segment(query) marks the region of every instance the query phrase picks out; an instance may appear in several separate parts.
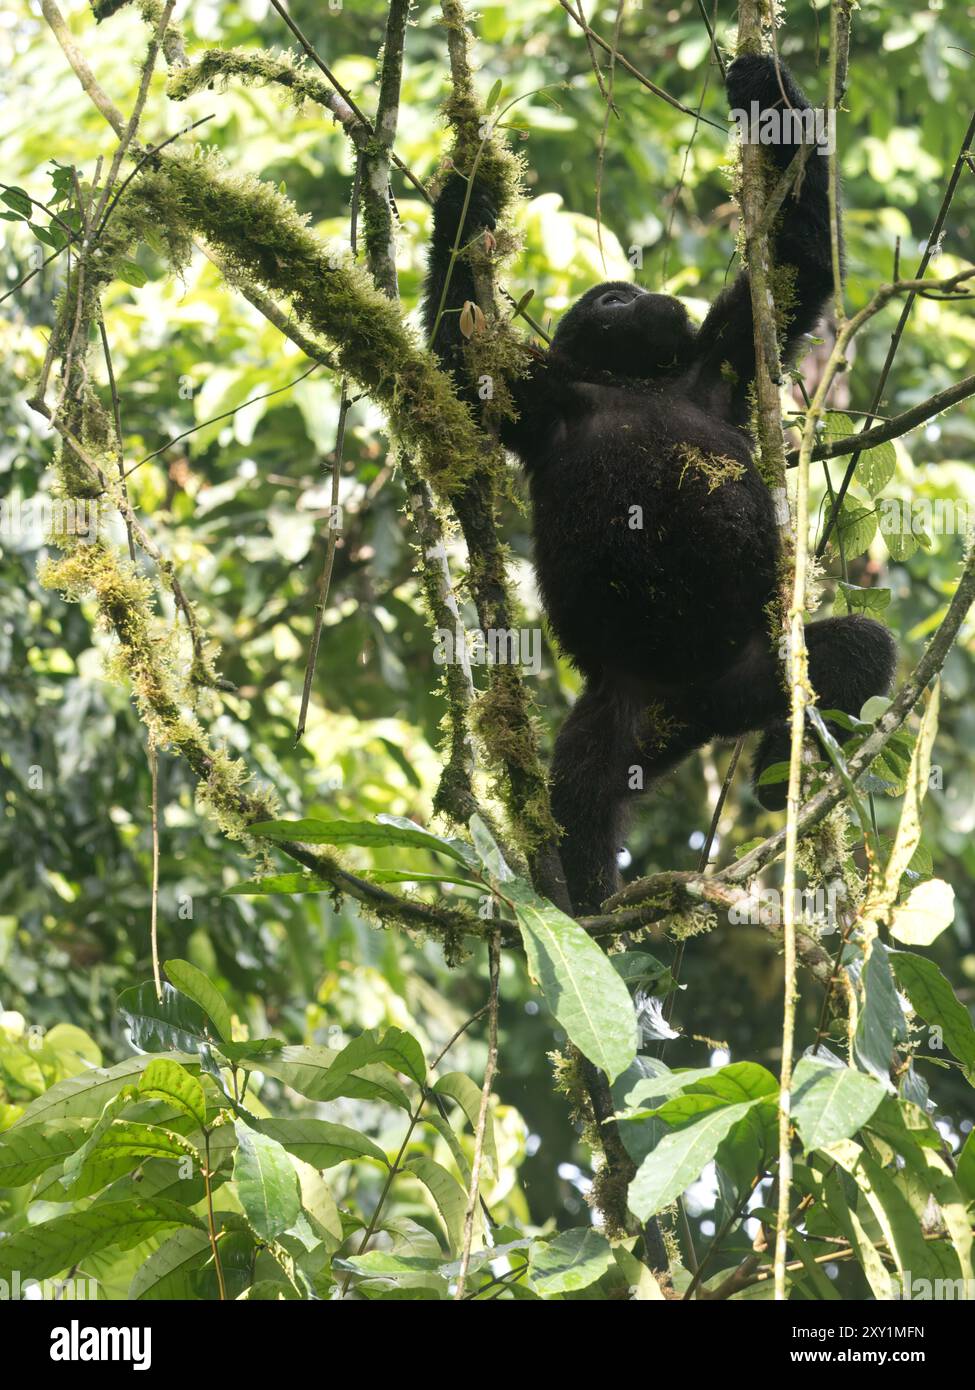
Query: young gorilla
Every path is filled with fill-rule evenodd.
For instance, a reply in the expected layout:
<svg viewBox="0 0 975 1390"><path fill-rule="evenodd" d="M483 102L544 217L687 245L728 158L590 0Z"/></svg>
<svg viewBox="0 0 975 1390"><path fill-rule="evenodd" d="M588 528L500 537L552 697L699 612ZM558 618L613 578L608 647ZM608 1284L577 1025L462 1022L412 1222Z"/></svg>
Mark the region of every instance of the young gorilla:
<svg viewBox="0 0 975 1390"><path fill-rule="evenodd" d="M525 465L532 497L535 566L545 608L559 642L585 677L585 687L559 733L552 766L553 811L564 832L561 848L569 895L578 914L592 912L619 886L617 863L629 798L711 739L763 730L754 774L789 755L785 670L770 637L770 605L775 595L780 546L773 501L752 460L748 392L755 370L749 283L745 272L715 300L702 326L696 330L679 300L623 282L602 283L589 291L563 316L549 350L513 388L519 417L503 421L500 437ZM773 261L792 277L790 321L781 336L782 357L789 362L818 320L832 290L827 160L812 152L799 191L786 200L774 240ZM815 622L806 628L810 674L821 708L857 713L866 699L889 690L896 658L891 636L882 625L858 615ZM733 109L782 107L809 107L783 65L765 57L741 57L727 71L727 96ZM466 179L451 175L437 203L424 310L432 334L466 190ZM470 401L457 310L475 295L471 269L463 258L456 260L434 346ZM488 192L474 183L461 245L495 224ZM756 789L764 806L777 809L784 803L783 783ZM786 169L797 147L788 142L767 147L777 169Z"/></svg>

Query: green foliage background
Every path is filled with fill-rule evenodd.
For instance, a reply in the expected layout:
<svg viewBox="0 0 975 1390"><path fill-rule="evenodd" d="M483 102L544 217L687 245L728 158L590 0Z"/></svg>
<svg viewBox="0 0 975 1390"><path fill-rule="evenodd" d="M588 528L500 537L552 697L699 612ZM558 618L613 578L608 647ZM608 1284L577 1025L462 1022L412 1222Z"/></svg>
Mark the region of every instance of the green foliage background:
<svg viewBox="0 0 975 1390"><path fill-rule="evenodd" d="M130 461L192 428L186 440L141 466L129 483L133 504L176 561L238 695L213 698L214 731L276 787L288 812L363 820L385 812L429 821L444 701L420 603L400 481L389 464L382 419L365 399L352 412L342 484L347 527L336 561L308 733L297 750L293 735L325 533L326 479L338 413L337 384L323 369L290 386L308 364L198 257L182 282L166 281L151 245L138 252L144 285L115 284L105 304ZM38 544L0 535L0 1005L39 1031L80 1024L112 1062L129 1055L114 996L149 975L150 786L143 736L125 691L110 683L84 614L37 584ZM553 0L508 0L480 5L481 91L501 79L507 95L537 92L514 108L530 198L517 214L525 245L507 281L515 297L534 287L533 314L550 321L595 280L630 274L626 250L642 247L641 284L685 296L698 311L723 285L735 244L726 140L617 72L602 181L603 269L594 217L598 134L605 114L582 37ZM197 811L187 770L162 758L161 955L188 958L217 980L250 1035L332 1043L372 1026L407 1027L433 1055L486 997L486 964L479 956L449 971L437 946L378 931L348 902L337 908L327 897L245 898L221 894L252 867ZM971 11L958 0L926 7L898 0L857 11L840 151L847 211L849 308L858 309L891 274L897 245L905 270L917 262L970 113ZM522 1220L583 1225L587 1158L553 1089L546 1054L562 1039L511 952L503 959L500 1078L507 1161L490 1202ZM191 139L213 142L232 163L283 185L324 235L347 239L352 165L347 139L319 110L293 108L277 92L233 86L172 105L157 74L142 130L155 140L213 112ZM47 200L51 158L90 171L111 140L33 7L14 0L0 29L0 167L3 179ZM677 1018L688 1035L667 1053L671 1065L705 1065L717 1046L777 1070L782 968L773 942L757 928L724 926L689 945ZM931 952L969 1003L975 986L975 702L975 641L970 624L946 666L936 760L944 782L925 802L925 841L936 874L956 886L957 921ZM30 498L43 488L52 443L23 398L42 361L61 270L58 261L0 306L0 496ZM696 2L628 6L620 45L632 62L675 97L724 124L724 98ZM716 748L690 760L643 808L631 837L634 873L694 867L729 750ZM891 587L890 621L908 669L941 615L963 551L961 535L938 535L898 564L877 535L849 577ZM975 319L969 307L920 299L897 359L883 413L897 413L974 370ZM444 150L445 48L438 7L421 2L409 33L397 153L421 177L432 175ZM899 442L890 496L970 499L975 416L968 405ZM340 10L296 0L292 14L368 112L386 8L380 0L347 0ZM101 82L125 110L134 98L144 29L127 10L95 31L84 5L67 8ZM287 47L287 31L260 0L234 6L193 5L190 57L206 44ZM823 9L790 5L781 50L814 101L825 97ZM420 289L430 210L398 175L400 290L412 306ZM965 172L935 269L944 275L975 258L975 181ZM504 520L527 624L538 623L522 487L515 477ZM896 316L892 308L858 344L848 409L866 411ZM548 746L577 682L550 646L534 688ZM739 777L720 831L718 856L775 827ZM956 1071L927 1067L928 1080L958 1134L971 1127L971 1090ZM9 287L31 268L36 244L22 222L4 222L3 279ZM481 1030L455 1045L455 1066L479 1078L486 1053ZM0 1083L13 1103L30 1097L30 1079L11 1065ZM799 1043L812 1041L819 1000L808 990ZM353 852L361 867L402 864L392 852ZM615 5L589 5L593 26L611 34ZM879 797L878 819L890 832L898 806ZM718 37L731 36L731 6L720 4Z"/></svg>

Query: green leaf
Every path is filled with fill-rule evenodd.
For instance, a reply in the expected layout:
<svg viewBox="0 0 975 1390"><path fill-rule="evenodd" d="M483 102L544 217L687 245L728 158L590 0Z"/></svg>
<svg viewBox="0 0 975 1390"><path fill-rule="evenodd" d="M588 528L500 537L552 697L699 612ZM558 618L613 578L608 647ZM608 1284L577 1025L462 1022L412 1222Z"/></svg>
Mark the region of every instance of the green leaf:
<svg viewBox="0 0 975 1390"><path fill-rule="evenodd" d="M222 1058L234 1065L259 1057L268 1059L283 1051L285 1044L281 1038L267 1037L232 1043L222 1042L216 1048Z"/></svg>
<svg viewBox="0 0 975 1390"><path fill-rule="evenodd" d="M892 591L887 588L857 586L843 581L838 581L833 611L834 615L841 616L851 613L860 613L879 618L891 604Z"/></svg>
<svg viewBox="0 0 975 1390"><path fill-rule="evenodd" d="M252 1228L263 1239L271 1241L294 1225L300 1211L300 1199L296 1172L284 1148L275 1140L253 1129L238 1118L235 1123L238 1145L234 1163L234 1178L240 1203Z"/></svg>
<svg viewBox="0 0 975 1390"><path fill-rule="evenodd" d="M254 896L267 895L334 894L335 884L306 873L286 873L241 882L223 890L225 894ZM414 870L393 869L358 870L359 876L375 883L447 883L475 888L483 892L484 884L446 870L441 873Z"/></svg>
<svg viewBox="0 0 975 1390"><path fill-rule="evenodd" d="M892 479L896 471L896 452L892 442L886 441L867 450L862 454L856 468L856 481L862 485L873 499L876 499L883 489Z"/></svg>
<svg viewBox="0 0 975 1390"><path fill-rule="evenodd" d="M893 1281L856 1209L856 1204L846 1192L839 1169L831 1163L822 1185L826 1201L826 1208L857 1254L860 1265L876 1299L880 1301L889 1301L893 1296Z"/></svg>
<svg viewBox="0 0 975 1390"><path fill-rule="evenodd" d="M193 1275L206 1261L210 1253L209 1233L204 1229L187 1228L179 1230L169 1237L140 1264L133 1277L128 1293L129 1300L137 1301L178 1300L196 1300L196 1291Z"/></svg>
<svg viewBox="0 0 975 1390"><path fill-rule="evenodd" d="M628 990L602 950L577 923L520 880L504 884L503 891L514 907L527 957L529 973L540 988L546 1002L573 1043L592 1062L603 1069L611 1081L625 1071L635 1057L638 1040L636 1018Z"/></svg>
<svg viewBox="0 0 975 1390"><path fill-rule="evenodd" d="M362 1100L390 1102L408 1112L412 1107L408 1096L386 1067L365 1065L352 1070L332 1071L338 1053L320 1046L286 1046L268 1053L242 1057L239 1064L246 1070L259 1070L282 1081L300 1094L312 1100L331 1100L343 1095Z"/></svg>
<svg viewBox="0 0 975 1390"><path fill-rule="evenodd" d="M137 1089L140 1095L163 1099L175 1109L186 1115L202 1129L206 1122L206 1106L203 1088L199 1080L177 1063L164 1058L157 1058L150 1061L138 1083Z"/></svg>
<svg viewBox="0 0 975 1390"><path fill-rule="evenodd" d="M140 288L146 284L149 278L147 272L135 261L128 259L123 259L116 265L116 273L119 279L133 287Z"/></svg>
<svg viewBox="0 0 975 1390"><path fill-rule="evenodd" d="M95 1068L57 1083L29 1105L16 1126L72 1118L99 1116L108 1100L125 1086L136 1081L154 1059L150 1054L130 1058L110 1068ZM184 1066L198 1065L194 1057L187 1055L178 1055L170 1058Z"/></svg>
<svg viewBox="0 0 975 1390"><path fill-rule="evenodd" d="M380 1035L378 1030L370 1030L362 1033L339 1052L330 1068L324 1094L317 1099L330 1099L342 1093L337 1087L342 1085L348 1075L367 1065L383 1064L408 1076L420 1085L424 1085L426 1080L426 1065L420 1045L412 1035L392 1026Z"/></svg>
<svg viewBox="0 0 975 1390"><path fill-rule="evenodd" d="M863 506L848 495L842 503L838 520L830 541L837 549L841 548L848 561L865 552L869 547L877 530L877 517L874 509Z"/></svg>
<svg viewBox="0 0 975 1390"><path fill-rule="evenodd" d="M861 975L862 999L853 1046L854 1057L864 1070L878 1078L887 1089L891 1089L890 1072L895 1043L906 1038L907 1033L904 1015L892 978L888 948L876 937L870 945L869 953Z"/></svg>
<svg viewBox="0 0 975 1390"><path fill-rule="evenodd" d="M532 1285L539 1294L546 1297L578 1291L589 1287L605 1273L613 1262L613 1250L606 1238L591 1227L566 1230L550 1242L534 1241L530 1251L530 1276Z"/></svg>
<svg viewBox="0 0 975 1390"><path fill-rule="evenodd" d="M325 821L316 819L280 820L256 823L248 828L250 833L274 840L288 840L311 844L351 845L365 847L418 847L445 855L465 865L469 863L470 849L458 841L440 837L403 818L383 816L376 822Z"/></svg>
<svg viewBox="0 0 975 1390"><path fill-rule="evenodd" d="M862 910L864 917L888 922L891 907L897 896L902 878L921 839L921 811L929 780L931 756L938 725L940 698L940 682L936 680L925 708L918 736L914 744L907 769L904 800L892 848L881 882L873 887ZM889 746L884 752L887 759L895 758L895 772L897 751Z"/></svg>
<svg viewBox="0 0 975 1390"><path fill-rule="evenodd" d="M343 1125L309 1117L284 1117L252 1120L252 1127L316 1169L326 1169L349 1159L368 1157L388 1167L386 1155L372 1140L353 1129Z"/></svg>
<svg viewBox="0 0 975 1390"><path fill-rule="evenodd" d="M106 1202L79 1212L72 1212L26 1228L0 1242L0 1277L9 1278L14 1269L29 1271L32 1278L41 1280L76 1265L95 1252L110 1247L128 1250L164 1229L177 1226L202 1227L202 1221L183 1205L169 1199Z"/></svg>
<svg viewBox="0 0 975 1390"><path fill-rule="evenodd" d="M915 886L904 903L893 907L890 930L895 939L906 945L930 946L953 921L955 913L955 890L945 881L938 879L929 879Z"/></svg>
<svg viewBox="0 0 975 1390"><path fill-rule="evenodd" d="M232 1041L232 1021L229 1007L217 988L202 971L188 961L177 959L164 961L164 968L171 981L181 993L187 996L202 1008L213 1024L220 1039L227 1042Z"/></svg>
<svg viewBox="0 0 975 1390"><path fill-rule="evenodd" d="M451 1253L459 1252L462 1246L467 1202L467 1192L451 1174L432 1159L419 1155L411 1158L406 1166L423 1184L431 1194L446 1228L448 1247Z"/></svg>
<svg viewBox="0 0 975 1390"><path fill-rule="evenodd" d="M916 1214L890 1171L884 1168L856 1143L847 1138L829 1147L828 1155L853 1177L870 1208L894 1257L898 1272L902 1275L908 1270L914 1278L938 1278L937 1255L929 1249Z"/></svg>
<svg viewBox="0 0 975 1390"><path fill-rule="evenodd" d="M975 1130L969 1132L968 1136L957 1160L955 1177L959 1187L969 1203L975 1203Z"/></svg>
<svg viewBox="0 0 975 1390"><path fill-rule="evenodd" d="M314 1230L330 1243L328 1248L335 1249L345 1240L345 1231L340 1213L328 1185L317 1169L299 1158L294 1158L294 1164L298 1177L301 1202L303 1211L308 1218Z"/></svg>
<svg viewBox="0 0 975 1390"><path fill-rule="evenodd" d="M796 1067L792 1089L792 1113L807 1153L842 1139L850 1138L870 1119L886 1095L885 1088L872 1078L851 1067L833 1065L813 1057L803 1057Z"/></svg>
<svg viewBox="0 0 975 1390"><path fill-rule="evenodd" d="M86 1139L90 1126L76 1119L25 1125L20 1124L0 1134L0 1188L24 1186L76 1151Z"/></svg>
<svg viewBox="0 0 975 1390"><path fill-rule="evenodd" d="M627 986L644 985L646 992L663 997L677 987L677 983L670 971L659 959L649 953L638 951L625 951L609 957L610 963Z"/></svg>
<svg viewBox="0 0 975 1390"><path fill-rule="evenodd" d="M130 1029L134 1046L145 1052L178 1050L184 1052L194 1052L208 1041L207 1018L198 1005L165 981L162 986L163 996L159 1001L153 981L126 990L118 997L117 1005Z"/></svg>
<svg viewBox="0 0 975 1390"><path fill-rule="evenodd" d="M752 1106L762 1104L760 1099L709 1110L697 1120L679 1131L666 1135L644 1160L630 1185L628 1203L632 1212L642 1220L646 1220L674 1201L690 1184L697 1180L704 1168L714 1157L719 1146L729 1132L748 1112Z"/></svg>
<svg viewBox="0 0 975 1390"><path fill-rule="evenodd" d="M9 187L0 194L0 200L17 213L23 218L29 218L32 214L33 204L29 195L22 189L18 187Z"/></svg>
<svg viewBox="0 0 975 1390"><path fill-rule="evenodd" d="M970 1079L975 1085L975 1028L968 1010L958 999L948 981L934 962L910 952L891 952L891 962L898 986L906 995L913 1009L926 1023L941 1030L945 1043L955 1057L963 1063Z"/></svg>
<svg viewBox="0 0 975 1390"><path fill-rule="evenodd" d="M476 854L493 883L504 883L512 881L515 875L505 860L500 848L482 818L476 814L470 818L469 824Z"/></svg>
<svg viewBox="0 0 975 1390"><path fill-rule="evenodd" d="M465 1073L453 1072L445 1075L438 1080L432 1089L439 1094L447 1096L457 1102L464 1114L472 1130L476 1133L481 1103L481 1089ZM490 1164L493 1176L498 1177L499 1170L493 1118L489 1107L486 1118L483 1147L483 1154Z"/></svg>
<svg viewBox="0 0 975 1390"><path fill-rule="evenodd" d="M711 1075L705 1075L693 1080L689 1088L691 1093L710 1094L735 1103L747 1100L758 1099L778 1093L778 1082L773 1074L760 1064L752 1062L738 1062L721 1067Z"/></svg>
<svg viewBox="0 0 975 1390"><path fill-rule="evenodd" d="M136 1168L147 1159L167 1159L179 1162L193 1155L189 1142L156 1126L115 1119L100 1135L89 1151L79 1150L66 1164L61 1184L75 1197L98 1190L109 1182Z"/></svg>
<svg viewBox="0 0 975 1390"><path fill-rule="evenodd" d="M783 761L768 765L759 776L756 785L761 786L777 784L788 780L790 772L790 762Z"/></svg>

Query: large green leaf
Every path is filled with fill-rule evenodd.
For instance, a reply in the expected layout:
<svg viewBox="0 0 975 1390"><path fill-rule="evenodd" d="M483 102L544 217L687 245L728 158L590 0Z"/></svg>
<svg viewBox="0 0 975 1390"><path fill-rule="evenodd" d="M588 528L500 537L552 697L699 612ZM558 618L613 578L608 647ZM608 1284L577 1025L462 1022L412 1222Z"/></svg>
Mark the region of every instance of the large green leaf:
<svg viewBox="0 0 975 1390"><path fill-rule="evenodd" d="M959 1187L969 1203L975 1203L975 1130L969 1132L968 1136L958 1157L955 1176Z"/></svg>
<svg viewBox="0 0 975 1390"><path fill-rule="evenodd" d="M551 1241L537 1241L532 1244L530 1255L530 1275L532 1284L540 1295L549 1296L577 1291L589 1287L605 1273L613 1261L613 1251L606 1237L591 1227L564 1231Z"/></svg>
<svg viewBox="0 0 975 1390"><path fill-rule="evenodd" d="M856 470L856 480L865 488L872 498L876 499L893 476L896 470L896 452L892 442L886 441L867 450L860 457Z"/></svg>
<svg viewBox="0 0 975 1390"><path fill-rule="evenodd" d="M629 992L603 951L576 922L537 894L527 884L517 880L503 884L503 892L514 907L531 974L549 1006L570 1039L589 1060L604 1070L611 1081L625 1071L635 1057L638 1039L635 1014Z"/></svg>
<svg viewBox="0 0 975 1390"><path fill-rule="evenodd" d="M388 1166L385 1154L372 1140L350 1127L310 1117L285 1117L281 1118L256 1119L251 1122L253 1128L276 1141L285 1149L317 1169L329 1168L349 1159L368 1157Z"/></svg>
<svg viewBox="0 0 975 1390"><path fill-rule="evenodd" d="M467 1200L467 1193L454 1176L433 1160L422 1155L416 1155L410 1159L406 1167L420 1180L430 1193L446 1228L448 1247L451 1253L458 1253L462 1247Z"/></svg>
<svg viewBox="0 0 975 1390"><path fill-rule="evenodd" d="M472 1129L476 1132L481 1106L481 1089L465 1074L458 1072L446 1073L438 1080L433 1089L440 1095L445 1095L456 1101L464 1113ZM499 1170L493 1118L489 1107L486 1117L483 1146L483 1155L491 1166L492 1173L496 1176Z"/></svg>
<svg viewBox="0 0 975 1390"><path fill-rule="evenodd" d="M906 945L929 947L953 921L955 914L955 896L953 886L942 880L932 878L916 885L911 891L906 901L893 907L890 927L891 935L898 941Z"/></svg>
<svg viewBox="0 0 975 1390"><path fill-rule="evenodd" d="M158 1058L150 1061L138 1083L137 1089L140 1095L164 1100L174 1108L186 1115L201 1128L206 1124L206 1108L204 1092L200 1081L182 1066L168 1058Z"/></svg>
<svg viewBox="0 0 975 1390"><path fill-rule="evenodd" d="M838 1140L852 1137L871 1117L886 1095L886 1090L878 1081L851 1067L833 1064L811 1057L803 1057L796 1067L792 1088L792 1114L807 1152L821 1148Z"/></svg>
<svg viewBox="0 0 975 1390"><path fill-rule="evenodd" d="M413 1109L408 1095L386 1066L366 1065L351 1071L334 1072L333 1067L339 1053L319 1045L297 1046L283 1046L264 1055L259 1053L239 1059L244 1070L258 1070L281 1081L308 1099L320 1101L345 1096L361 1100L379 1101L392 1104L406 1111Z"/></svg>
<svg viewBox="0 0 975 1390"><path fill-rule="evenodd" d="M151 1054L128 1058L108 1069L95 1068L58 1082L30 1104L18 1121L17 1126L71 1118L91 1117L100 1115L107 1101L125 1086L136 1081L155 1059ZM199 1068L196 1058L187 1054L171 1055L169 1059L185 1066Z"/></svg>
<svg viewBox="0 0 975 1390"><path fill-rule="evenodd" d="M862 974L862 999L853 1048L855 1059L862 1068L877 1078L889 1089L893 1089L890 1073L895 1043L906 1039L907 1031L903 1010L894 985L889 961L890 951L878 938L873 938Z"/></svg>
<svg viewBox="0 0 975 1390"><path fill-rule="evenodd" d="M894 1258L899 1274L910 1272L913 1278L937 1278L940 1270L936 1254L928 1246L916 1214L891 1172L876 1161L858 1144L846 1138L829 1147L825 1152L853 1177L879 1226Z"/></svg>
<svg viewBox="0 0 975 1390"><path fill-rule="evenodd" d="M229 1007L217 988L204 973L191 963L180 959L170 959L163 964L171 981L181 993L193 1000L202 1008L213 1024L220 1039L226 1042L232 1041L232 1021Z"/></svg>
<svg viewBox="0 0 975 1390"><path fill-rule="evenodd" d="M382 815L376 822L328 821L316 819L279 820L256 823L249 827L250 833L274 840L288 840L311 844L349 845L374 848L391 847L421 848L445 855L465 865L469 865L471 850L460 841L440 837L403 818Z"/></svg>
<svg viewBox="0 0 975 1390"><path fill-rule="evenodd" d="M891 962L898 985L908 998L913 1009L926 1023L941 1030L944 1042L956 1058L964 1064L969 1078L975 1085L975 1028L968 1010L958 999L948 981L934 962L910 952L891 952Z"/></svg>
<svg viewBox="0 0 975 1390"><path fill-rule="evenodd" d="M877 516L874 508L865 506L848 495L843 501L837 523L832 536L832 544L846 556L847 560L854 559L868 549L877 531Z"/></svg>
<svg viewBox="0 0 975 1390"><path fill-rule="evenodd" d="M209 1233L204 1229L188 1228L179 1230L167 1238L137 1269L130 1286L128 1296L132 1301L191 1300L197 1296L193 1276L206 1261L210 1253Z"/></svg>
<svg viewBox="0 0 975 1390"><path fill-rule="evenodd" d="M335 884L307 873L284 873L236 883L223 891L227 894L249 896L275 895L334 894ZM476 888L483 892L483 884L446 869L441 873L403 869L370 869L358 871L359 876L375 883L446 883Z"/></svg>
<svg viewBox="0 0 975 1390"><path fill-rule="evenodd" d="M736 1104L721 1105L702 1114L700 1118L674 1133L667 1134L644 1160L630 1185L628 1203L633 1213L641 1219L646 1220L674 1201L686 1188L698 1178L706 1165L714 1158L718 1148L733 1126L745 1116L753 1105L762 1104L761 1099Z"/></svg>
<svg viewBox="0 0 975 1390"><path fill-rule="evenodd" d="M27 1125L20 1124L0 1135L0 1188L21 1186L30 1182L77 1150L86 1139L90 1126L76 1119L49 1121Z"/></svg>
<svg viewBox="0 0 975 1390"><path fill-rule="evenodd" d="M124 991L118 998L117 1005L130 1029L134 1046L144 1052L177 1050L185 1052L194 1052L208 1041L211 1035L205 1013L198 1005L167 982L162 983L162 999L158 998L153 981L149 981Z"/></svg>
<svg viewBox="0 0 975 1390"><path fill-rule="evenodd" d="M300 1211L300 1199L296 1172L284 1148L274 1139L253 1129L238 1118L235 1122L238 1145L234 1163L234 1177L241 1206L255 1232L264 1239L271 1241L294 1225Z"/></svg>
<svg viewBox="0 0 975 1390"><path fill-rule="evenodd" d="M70 1213L26 1228L0 1242L0 1277L9 1278L14 1269L26 1271L35 1279L47 1278L79 1263L95 1251L114 1246L127 1250L166 1228L177 1226L202 1226L201 1220L180 1203L162 1199L111 1202Z"/></svg>

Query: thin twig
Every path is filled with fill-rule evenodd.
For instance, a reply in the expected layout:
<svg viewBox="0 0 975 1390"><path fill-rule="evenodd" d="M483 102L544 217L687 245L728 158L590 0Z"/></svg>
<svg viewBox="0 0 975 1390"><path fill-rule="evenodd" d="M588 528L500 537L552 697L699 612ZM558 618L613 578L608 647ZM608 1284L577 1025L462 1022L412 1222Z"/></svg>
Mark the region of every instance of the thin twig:
<svg viewBox="0 0 975 1390"><path fill-rule="evenodd" d="M952 171L944 196L915 275L918 284L910 293L896 325L873 397L870 417L865 423L865 430L869 428L877 410L883 402L886 384L915 299L920 291L935 287L924 285L923 279L929 263L940 243L941 236L967 156L975 139L975 112L973 112ZM816 551L817 558L822 556L837 521L848 489L853 479L861 451L857 450L851 457Z"/></svg>
<svg viewBox="0 0 975 1390"><path fill-rule="evenodd" d="M158 758L155 746L150 740L147 751L151 778L151 829L152 851L150 935L153 975L157 999L161 1002L163 997L158 945L158 932L159 848L158 807Z"/></svg>
<svg viewBox="0 0 975 1390"><path fill-rule="evenodd" d="M119 395L113 367L111 352L103 317L99 312L98 321L103 353L110 388L117 447L119 479L124 498L128 503ZM130 522L125 521L130 559L135 562L136 557L134 540Z"/></svg>
<svg viewBox="0 0 975 1390"><path fill-rule="evenodd" d="M290 390L317 370L321 364L317 361L297 377L280 387L254 395L231 409L202 421L174 436L140 459L123 473L123 482L144 464L164 453L173 446L202 429L222 420L230 418L248 406Z"/></svg>
<svg viewBox="0 0 975 1390"><path fill-rule="evenodd" d="M621 53L616 50L593 29L572 5L569 0L559 0L560 5L588 38L606 52L613 55L615 61L645 87L672 107L687 115L694 116L696 113L650 80ZM706 123L726 134L726 129L718 123L707 117L701 117Z"/></svg>
<svg viewBox="0 0 975 1390"><path fill-rule="evenodd" d="M210 1164L210 1136L209 1129L204 1128L205 1162L203 1173L207 1205L207 1224L210 1243L218 1283L219 1297L220 1301L226 1301L227 1296L218 1245L212 1196Z"/></svg>
<svg viewBox="0 0 975 1390"><path fill-rule="evenodd" d="M616 55L619 45L626 0L618 0L614 25L612 50L610 54L608 88L605 94L605 109L598 142L595 187L595 205L597 240L599 252L604 271L606 267L602 233L602 191L606 146L610 116L615 113L618 117L614 99L615 71ZM586 32L586 38L592 54L592 41L590 35Z"/></svg>
<svg viewBox="0 0 975 1390"><path fill-rule="evenodd" d="M473 1235L474 1216L479 1195L479 1185L491 1092L496 1072L498 1049L498 1013L499 997L500 941L496 932L489 940L490 1008L488 1052L476 1129L469 1191L464 1224L463 1244L458 1278L454 1298L458 1301L463 1299L470 1258Z"/></svg>
<svg viewBox="0 0 975 1390"><path fill-rule="evenodd" d="M812 450L811 459L816 461L863 451L902 436L961 401L975 395L975 375L970 375L915 406L871 428L853 435L821 442ZM799 452L796 448L787 455L787 467L795 467L798 461ZM877 418L873 414L867 418Z"/></svg>

